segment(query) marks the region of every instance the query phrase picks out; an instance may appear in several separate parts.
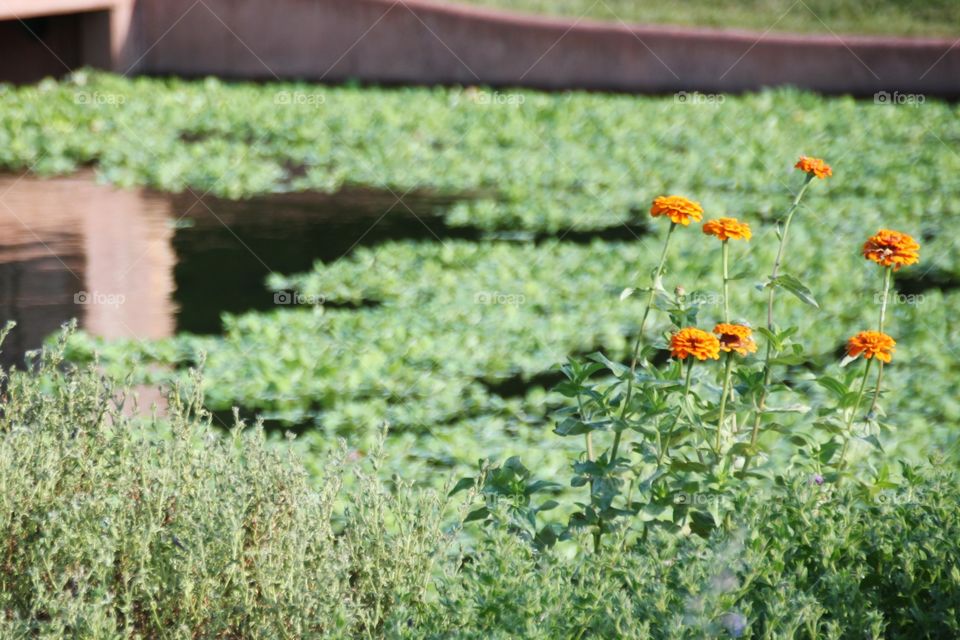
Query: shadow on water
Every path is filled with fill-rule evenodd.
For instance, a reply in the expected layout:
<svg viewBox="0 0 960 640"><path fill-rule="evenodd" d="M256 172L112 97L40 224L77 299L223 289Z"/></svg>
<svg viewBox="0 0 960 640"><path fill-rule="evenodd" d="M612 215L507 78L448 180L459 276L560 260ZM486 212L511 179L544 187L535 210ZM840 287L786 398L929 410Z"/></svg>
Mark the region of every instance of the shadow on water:
<svg viewBox="0 0 960 640"><path fill-rule="evenodd" d="M453 199L414 193L404 196L402 205L391 192L355 189L334 194L287 194L236 201L208 198L199 201L189 196L177 197L175 209L188 212L173 238L174 251L179 258L174 269L177 330L195 333L218 333L221 329L220 313L271 309L288 302L265 288L265 281L270 272L289 274L308 270L317 262L333 262L361 246L372 246L391 240L419 240L476 239L481 236L476 229L449 227L437 213L453 203Z"/></svg>

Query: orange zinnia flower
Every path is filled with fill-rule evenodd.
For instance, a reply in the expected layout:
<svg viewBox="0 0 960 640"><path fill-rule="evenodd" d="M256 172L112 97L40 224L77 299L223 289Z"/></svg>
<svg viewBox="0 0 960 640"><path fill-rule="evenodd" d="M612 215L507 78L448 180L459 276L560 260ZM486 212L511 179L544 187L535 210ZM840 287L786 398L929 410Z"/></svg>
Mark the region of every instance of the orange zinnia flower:
<svg viewBox="0 0 960 640"><path fill-rule="evenodd" d="M688 327L679 330L671 337L670 344L671 356L683 360L692 355L699 360L718 359L720 350L720 340L712 334L697 328Z"/></svg>
<svg viewBox="0 0 960 640"><path fill-rule="evenodd" d="M807 156L801 156L797 163L795 164L795 168L799 169L809 174L821 179L832 176L832 168L821 159Z"/></svg>
<svg viewBox="0 0 960 640"><path fill-rule="evenodd" d="M725 352L729 352L733 351L745 356L749 353L756 352L757 347L752 337L752 330L748 327L743 325L727 323L718 323L714 329L713 332L719 336L720 349Z"/></svg>
<svg viewBox="0 0 960 640"><path fill-rule="evenodd" d="M699 203L690 200L681 196L660 196L653 201L650 213L652 217L668 216L673 223L680 224L684 226L688 226L691 220L698 223L702 218L703 210Z"/></svg>
<svg viewBox="0 0 960 640"><path fill-rule="evenodd" d="M893 230L881 229L873 236L869 238L862 248L864 257L886 267L892 267L896 272L900 267L914 264L919 261L919 245L910 235Z"/></svg>
<svg viewBox="0 0 960 640"><path fill-rule="evenodd" d="M879 360L885 363L890 363L896 343L893 338L884 333L876 331L864 331L857 334L848 340L847 349L849 357L858 357L861 353L868 359L875 357Z"/></svg>
<svg viewBox="0 0 960 640"><path fill-rule="evenodd" d="M713 235L723 241L731 239L737 239L750 240L752 233L749 225L734 218L723 217L717 219L708 221L703 225L702 229L705 234Z"/></svg>

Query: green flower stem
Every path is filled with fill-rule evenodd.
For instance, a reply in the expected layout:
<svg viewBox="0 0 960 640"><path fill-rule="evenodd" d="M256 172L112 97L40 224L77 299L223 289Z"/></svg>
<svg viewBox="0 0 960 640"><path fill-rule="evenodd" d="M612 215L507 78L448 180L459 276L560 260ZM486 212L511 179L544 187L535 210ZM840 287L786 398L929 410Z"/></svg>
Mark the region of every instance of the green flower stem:
<svg viewBox="0 0 960 640"><path fill-rule="evenodd" d="M680 413L679 411L676 418L673 422L668 433L666 441L661 443L657 458L657 467L659 468L667 449L674 430L679 420ZM685 378L684 392L681 403L685 403L689 395L692 378L692 372L695 359L691 355Z"/></svg>
<svg viewBox="0 0 960 640"><path fill-rule="evenodd" d="M625 420L632 396L634 377L638 361L640 346L642 342L645 326L655 299L658 284L662 275L672 235L678 223L671 222L666 235L659 261L653 276L650 292L635 341L632 357L630 370L624 402L621 411L621 420ZM614 438L611 460L615 459L621 439L621 431L617 431Z"/></svg>
<svg viewBox="0 0 960 640"><path fill-rule="evenodd" d="M730 388L732 361L732 352L727 352L725 362L723 387L720 404L715 447L715 451L719 457L721 443L721 438L725 415L726 405ZM730 323L729 300L729 240L722 241L723 313L724 323Z"/></svg>
<svg viewBox="0 0 960 640"><path fill-rule="evenodd" d="M786 215L783 230L781 236L777 254L771 274L771 279L775 278L779 275L779 271L783 261L789 228L793 217L805 192L813 179L813 174L808 174L804 183L794 199L791 206ZM773 331L773 304L775 288L771 286L768 297L767 322L767 326L768 330Z"/></svg>
<svg viewBox="0 0 960 640"><path fill-rule="evenodd" d="M725 324L730 322L729 303L729 240L724 240L722 244L722 262L723 284L723 315Z"/></svg>
<svg viewBox="0 0 960 640"><path fill-rule="evenodd" d="M855 417L859 409L864 393L870 369L873 360L865 357L866 363L863 376L856 401L851 412L848 417L845 428L846 436L838 461L838 471L843 469L845 458L852 435L851 429Z"/></svg>
<svg viewBox="0 0 960 640"><path fill-rule="evenodd" d="M881 302L881 306L878 325L878 331L882 332L884 330L888 296L892 281L893 271L893 267L887 267L884 274L883 289L883 296Z"/></svg>
<svg viewBox="0 0 960 640"><path fill-rule="evenodd" d="M795 197L786 215L777 253L770 277L772 281L779 275L779 271L783 261L789 228L793 217L798 208L804 194L814 178L813 174L807 174L805 181ZM760 394L750 440L751 450L756 446L768 392L771 376L772 344L768 339L765 356L763 385ZM774 332L773 312L776 287L771 285L768 292L767 313L767 328L769 332ZM752 457L748 455L744 463L743 471L746 472Z"/></svg>
<svg viewBox="0 0 960 640"><path fill-rule="evenodd" d="M651 288L645 310L644 311L634 346L631 364L631 372L635 371L638 359L640 346L642 341L645 325L654 302L656 293L656 286L660 279L664 268L670 242L673 233L678 223L671 222L670 226L666 235L660 258L652 279Z"/></svg>
<svg viewBox="0 0 960 640"><path fill-rule="evenodd" d="M883 290L878 326L878 332L884 332L885 320L889 291L891 287L893 276L893 267L887 267L884 273ZM880 360L878 371L876 386L868 414L872 414L875 410L877 405L881 387L884 368L884 363Z"/></svg>
<svg viewBox="0 0 960 640"><path fill-rule="evenodd" d="M585 441L587 456L588 460L592 462L595 458L592 440L592 433L588 431L585 435ZM583 407L582 399L579 392L577 394L577 399L578 409L581 417L584 421L588 421L584 412Z"/></svg>
<svg viewBox="0 0 960 640"><path fill-rule="evenodd" d="M724 374L724 381L719 410L715 451L719 457L721 447L721 437L725 418L726 406L730 390L732 374L733 351L729 351L726 355Z"/></svg>

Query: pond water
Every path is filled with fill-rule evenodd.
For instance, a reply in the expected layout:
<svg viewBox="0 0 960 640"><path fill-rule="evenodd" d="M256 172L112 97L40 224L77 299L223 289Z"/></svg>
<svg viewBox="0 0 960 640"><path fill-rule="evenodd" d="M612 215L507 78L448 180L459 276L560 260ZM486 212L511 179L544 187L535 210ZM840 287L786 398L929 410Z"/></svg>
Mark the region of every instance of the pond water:
<svg viewBox="0 0 960 640"><path fill-rule="evenodd" d="M452 200L424 194L406 194L401 204L390 191L350 190L334 194L285 194L237 201L188 194L170 195L142 189L125 190L98 184L90 172L53 179L24 176L0 176L0 321L15 320L18 326L5 341L0 359L7 366L22 363L25 351L39 347L44 339L72 318L92 334L109 338L132 337L153 340L180 332L219 333L221 313L272 308L276 303L264 283L269 272L292 273L309 269L317 261L333 261L361 246L400 238L427 239L477 236L474 230L448 228L436 214Z"/></svg>

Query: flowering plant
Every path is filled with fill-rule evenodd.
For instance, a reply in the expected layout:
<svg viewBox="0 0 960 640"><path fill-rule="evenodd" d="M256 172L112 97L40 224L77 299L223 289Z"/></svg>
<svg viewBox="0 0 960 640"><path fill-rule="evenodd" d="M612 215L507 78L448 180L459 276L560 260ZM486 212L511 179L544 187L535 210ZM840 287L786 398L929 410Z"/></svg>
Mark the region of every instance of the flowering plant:
<svg viewBox="0 0 960 640"><path fill-rule="evenodd" d="M587 499L576 503L567 523L538 524L538 515L559 505L552 498L534 507L537 492L556 492L556 483L539 481L514 458L506 465L487 470L486 504L471 519L498 520L498 501L509 497L511 527L541 546L589 531L594 551L601 551L605 535L645 535L653 527L704 534L729 525L745 483L771 487L790 473L805 474L815 485L835 484L852 474L846 465L851 442L858 438L881 447L872 426L876 421L884 365L890 365L896 341L884 333L886 302L894 272L919 260L919 245L907 234L883 229L865 243L862 255L884 267L883 298L877 329L864 331L849 339L841 367L862 356L865 362L862 374L820 375L815 382L833 394L834 404L814 410L804 402L772 404L794 390L778 374L782 368L808 363L796 327L779 328L775 320L776 294L783 289L814 309L820 308L810 288L797 277L783 271L791 223L810 184L832 176L832 168L819 158L802 157L795 166L805 175L777 229L779 242L770 274L756 287L766 295L766 319L755 325L734 315L730 307L730 286L744 275L730 277L731 241L749 242L753 235L749 224L728 216L704 221L701 231L721 242L722 317L712 319L712 332L702 328L700 305L679 286L670 294L662 282L674 232L703 219L703 206L680 195L655 198L650 216L670 220L649 287L625 289L622 298L643 291L648 299L639 323L629 365L595 352L585 360L572 358L561 368L565 379L555 390L572 401L556 412L556 435L584 438L584 450L572 466L570 485ZM672 325L661 342L644 334L651 312L664 311ZM868 413L860 414L873 360L878 362L876 390ZM790 446L787 467L775 464L774 447ZM467 478L457 488L469 487L475 480ZM805 420L813 430L795 428ZM766 343L758 354L757 336Z"/></svg>

